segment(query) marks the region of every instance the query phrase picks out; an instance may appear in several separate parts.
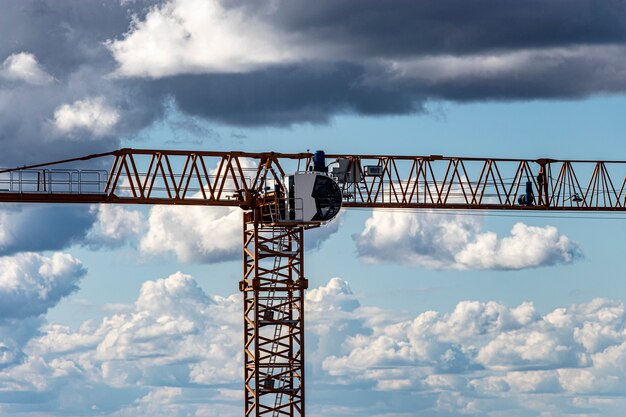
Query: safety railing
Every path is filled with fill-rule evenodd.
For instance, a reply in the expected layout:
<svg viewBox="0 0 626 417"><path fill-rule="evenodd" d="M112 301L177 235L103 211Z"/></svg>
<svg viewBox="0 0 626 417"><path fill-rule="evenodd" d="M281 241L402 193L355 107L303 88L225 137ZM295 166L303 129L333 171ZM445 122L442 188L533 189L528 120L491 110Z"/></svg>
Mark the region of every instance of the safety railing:
<svg viewBox="0 0 626 417"><path fill-rule="evenodd" d="M75 170L65 169L61 170L57 169L35 169L33 170L22 170L6 172L0 174L0 192L15 193L70 194L101 194L105 193L105 188L108 176L108 172L104 170Z"/></svg>
<svg viewBox="0 0 626 417"><path fill-rule="evenodd" d="M373 208L418 208L574 210L626 211L626 161L564 160L548 159L465 158L440 156L330 155L326 158L332 163L326 167L339 185L344 207ZM308 153L297 154L146 150L122 149L117 151L11 169L0 174L0 190L16 193L105 193L109 202L155 204L219 205L249 207L267 186L280 185L287 173L305 171L312 167L312 155ZM40 171L35 169L66 163L113 156L114 160L105 187L101 185L106 173L93 180L84 177L95 171Z"/></svg>

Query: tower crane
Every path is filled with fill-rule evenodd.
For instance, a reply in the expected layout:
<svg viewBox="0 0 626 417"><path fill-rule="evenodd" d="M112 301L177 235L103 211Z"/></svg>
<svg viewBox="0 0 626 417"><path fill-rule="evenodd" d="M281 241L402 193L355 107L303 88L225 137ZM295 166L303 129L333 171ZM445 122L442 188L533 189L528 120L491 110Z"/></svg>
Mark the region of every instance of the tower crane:
<svg viewBox="0 0 626 417"><path fill-rule="evenodd" d="M304 294L308 284L304 271L304 232L334 219L341 208L429 209L549 211L553 212L626 211L626 161L612 161L446 157L441 155L415 156L326 154L322 151L290 154L269 152L264 153L121 149L112 152L0 170L0 203L154 204L240 207L243 211L243 276L239 284L243 299L244 416L305 416ZM111 163L109 171L96 169L107 163Z"/></svg>

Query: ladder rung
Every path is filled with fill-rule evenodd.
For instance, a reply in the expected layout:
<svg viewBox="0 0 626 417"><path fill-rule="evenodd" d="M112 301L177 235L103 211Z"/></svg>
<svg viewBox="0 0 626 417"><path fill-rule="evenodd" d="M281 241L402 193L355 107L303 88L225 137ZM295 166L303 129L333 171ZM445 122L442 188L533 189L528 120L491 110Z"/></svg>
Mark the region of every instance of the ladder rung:
<svg viewBox="0 0 626 417"><path fill-rule="evenodd" d="M300 321L296 320L276 320L270 321L264 320L260 320L259 323L261 326L270 325L294 325L298 323Z"/></svg>
<svg viewBox="0 0 626 417"><path fill-rule="evenodd" d="M292 257L298 254L298 251L281 251L281 252L269 250L258 250L258 255L262 257Z"/></svg>

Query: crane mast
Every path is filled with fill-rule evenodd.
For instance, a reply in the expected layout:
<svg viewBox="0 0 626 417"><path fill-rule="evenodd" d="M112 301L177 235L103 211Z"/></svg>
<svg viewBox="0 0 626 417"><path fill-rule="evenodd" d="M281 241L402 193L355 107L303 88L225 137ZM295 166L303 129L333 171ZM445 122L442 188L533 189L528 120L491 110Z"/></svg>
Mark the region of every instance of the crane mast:
<svg viewBox="0 0 626 417"><path fill-rule="evenodd" d="M29 203L153 204L223 206L243 208L243 277L238 286L243 296L244 416L305 416L304 294L308 284L304 271L304 232L333 219L340 207L349 208L560 211L578 212L601 211L626 211L626 161L611 161L445 157L440 155L412 156L300 153L296 154L123 149L112 152L9 169L0 170L0 202ZM83 168L101 168L105 159L113 159L109 170Z"/></svg>

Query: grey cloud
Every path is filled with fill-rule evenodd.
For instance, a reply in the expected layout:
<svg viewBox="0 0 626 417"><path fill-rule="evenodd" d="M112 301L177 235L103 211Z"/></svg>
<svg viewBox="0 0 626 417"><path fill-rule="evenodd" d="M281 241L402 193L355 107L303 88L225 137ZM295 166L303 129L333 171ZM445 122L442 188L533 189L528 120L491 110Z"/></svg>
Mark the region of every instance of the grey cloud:
<svg viewBox="0 0 626 417"><path fill-rule="evenodd" d="M381 115L421 113L430 98L462 101L584 97L599 93L626 92L625 23L624 2L559 1L499 2L492 1L392 2L365 1L275 2L256 3L224 1L228 7L242 6L279 33L298 38L303 45L314 44L319 55L282 64L274 63L237 73L182 74L155 79L109 77L117 65L105 44L107 40L120 39L133 27L133 16L140 21L157 1L57 1L49 0L1 1L0 34L4 40L0 45L0 62L15 53L31 53L42 70L55 79L40 86L4 78L0 79L0 166L13 166L117 149L122 138L132 140L142 129L165 116L169 102L185 114L212 122L243 126L288 125L301 122L324 123L339 114ZM120 117L107 133L94 134L87 129L71 129L63 133L54 127L54 113L59 107L85 100L100 100ZM53 234L35 233L31 222L20 221L26 232L15 230L15 239L0 252L61 248L82 237L94 218L78 213L70 227L58 227ZM35 210L33 224L42 230L50 230L38 220L48 215ZM49 215L61 225L61 218L53 208Z"/></svg>
<svg viewBox="0 0 626 417"><path fill-rule="evenodd" d="M618 93L626 91L626 61L623 57L626 48L609 47L586 50L576 54L565 54L561 51L525 51L527 56L520 64L516 65L514 56L508 67L495 72L486 67L445 77L440 75L446 71L444 64L426 65L408 63L401 75L393 67L402 67L404 62L358 62L293 64L273 67L242 74L210 74L180 75L144 83L142 92L159 103L168 98L173 98L179 109L186 113L222 123L241 126L286 125L301 122L324 123L334 116L342 114L380 115L423 113L425 103L430 99L466 102L488 100L577 99L601 93ZM467 65L462 59L489 60L489 56L459 57L458 67ZM505 55L503 61L510 59Z"/></svg>
<svg viewBox="0 0 626 417"><path fill-rule="evenodd" d="M582 98L599 93L616 93L626 91L626 46L610 46L601 47L578 47L567 49L532 50L500 55L475 57L476 61L483 58L485 61L501 59L495 64L502 67L493 69L486 63L473 70L462 71L448 76L442 75L447 69L444 63L432 65L407 65L408 72L397 81L410 90L422 91L425 96L465 102L484 99L497 100L525 100L558 98L573 99ZM470 67L473 63L471 57L459 57L456 63L458 68Z"/></svg>
<svg viewBox="0 0 626 417"><path fill-rule="evenodd" d="M278 2L272 1L271 21L288 32L302 34L311 39L323 39L328 42L349 46L349 53L367 57L377 56L396 57L432 54L463 54L511 49L565 46L584 44L610 44L626 42L626 4L621 0L609 0L601 2L590 0L527 0L522 2L513 0L498 1L490 0L467 1L461 0L442 0L434 2L423 2L408 0L382 1L370 0L325 0L312 2L304 0L283 0ZM250 13L259 13L258 6L239 1L231 3L246 4Z"/></svg>
<svg viewBox="0 0 626 417"><path fill-rule="evenodd" d="M88 206L37 206L4 206L0 214L0 255L9 255L25 251L40 251L61 249L82 241L90 228L95 219L96 215L90 211Z"/></svg>
<svg viewBox="0 0 626 417"><path fill-rule="evenodd" d="M0 56L7 56L14 52L27 51L33 53L55 78L65 80L81 65L91 64L95 61L108 61L110 66L113 63L102 42L107 39L125 32L128 28L133 15L140 17L154 1L144 0L130 2L89 0L73 0L60 2L52 0L27 0L23 1L1 0L0 5L2 12L0 16L0 35L4 41L0 44Z"/></svg>
<svg viewBox="0 0 626 417"><path fill-rule="evenodd" d="M357 64L349 63L320 63L318 64L277 66L244 74L181 75L154 81L145 88L158 90L163 97L172 97L181 110L190 114L233 125L286 125L299 122L323 123L337 113L351 113L377 115L410 113L421 110L417 94L392 85L371 85L365 82L367 69Z"/></svg>
<svg viewBox="0 0 626 417"><path fill-rule="evenodd" d="M126 2L86 0L61 2L45 0L7 1L1 0L0 5L0 37L4 40L0 45L0 60L4 61L9 56L20 53L32 54L44 71L53 77L54 81L44 86L27 84L0 78L0 145L3 149L0 161L1 166L13 166L115 149L119 146L120 135L132 133L143 127L159 115L162 109L159 105L137 105L141 102L152 103L144 94L138 101L136 89L124 82L114 81L105 77L114 69L114 62L103 43L107 39L125 32L128 28L133 16L141 16L154 1L149 0ZM97 137L89 132L82 131L69 135L54 131L52 124L55 109L65 104L96 97L100 97L124 114L116 130L104 136Z"/></svg>
<svg viewBox="0 0 626 417"><path fill-rule="evenodd" d="M133 26L133 18L141 21L152 6L165 3L153 0L119 2L30 0L17 2L3 1L0 19L0 36L8 40L0 46L0 60L19 52L32 53L43 68L57 80L53 85L32 87L5 82L0 87L0 141L9 150L0 157L0 163L7 164L67 156L68 148L79 154L115 148L121 136L130 138L166 112L163 103L173 98L180 111L220 123L249 126L268 125L288 125L300 122L325 123L336 114L382 115L420 113L429 99L444 99L456 101L537 99L542 98L578 98L600 93L626 92L626 67L622 46L626 41L626 7L623 1L609 0L600 3L587 0L474 1L446 0L435 2L351 0L308 2L302 1L271 1L250 3L239 0L222 1L226 7L238 7L283 35L277 39L298 39L299 44L311 46L317 55L296 59L282 65L274 63L237 73L182 74L156 79L114 79L107 76L117 67L105 41L122 39ZM95 141L85 132L70 137L50 132L48 122L57 107L90 97L102 97L121 114L115 130ZM497 72L485 67L443 78L447 68L421 62L434 56L459 58L458 67L466 66L464 59L506 58L517 53L530 54L522 63ZM577 54L571 52L582 46L588 48Z"/></svg>
<svg viewBox="0 0 626 417"><path fill-rule="evenodd" d="M157 79L144 84L145 90L162 97L173 97L182 111L211 120L234 125L287 125L299 122L325 123L336 114L382 115L418 113L424 111L424 103L430 99L461 101L581 98L600 93L620 93L626 91L626 62L623 58L626 35L626 9L623 2L609 1L599 6L588 1L516 2L481 1L477 2L379 2L375 1L295 2L268 2L264 6L227 2L230 6L247 8L250 16L268 23L283 35L287 46L290 38L296 37L299 43L315 52L316 56L303 56L283 64L276 63L245 72L222 73L184 74Z"/></svg>
<svg viewBox="0 0 626 417"><path fill-rule="evenodd" d="M44 86L0 82L0 144L3 150L0 160L0 166L9 167L113 150L119 147L121 136L135 133L162 114L163 106L160 100L153 100L152 93L130 86L129 82L106 79L107 72L99 68L81 67L63 80L54 82ZM78 101L96 99L101 101L120 114L120 118L112 130L98 134L85 129L73 130L67 133L59 131L54 124L55 111L64 105L71 105Z"/></svg>

